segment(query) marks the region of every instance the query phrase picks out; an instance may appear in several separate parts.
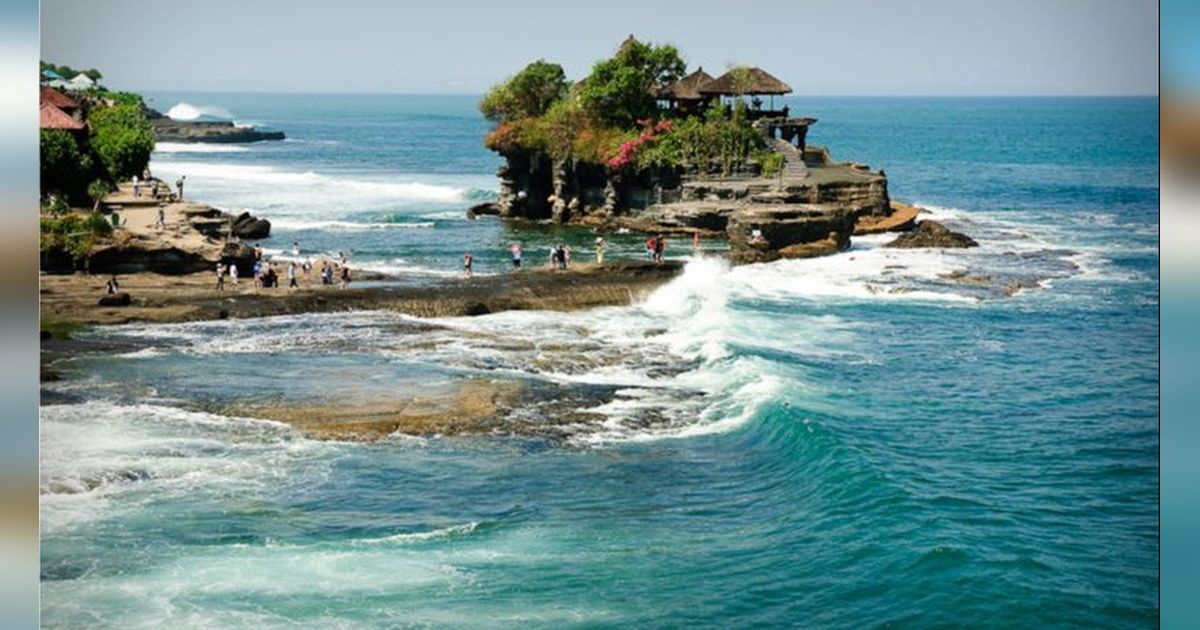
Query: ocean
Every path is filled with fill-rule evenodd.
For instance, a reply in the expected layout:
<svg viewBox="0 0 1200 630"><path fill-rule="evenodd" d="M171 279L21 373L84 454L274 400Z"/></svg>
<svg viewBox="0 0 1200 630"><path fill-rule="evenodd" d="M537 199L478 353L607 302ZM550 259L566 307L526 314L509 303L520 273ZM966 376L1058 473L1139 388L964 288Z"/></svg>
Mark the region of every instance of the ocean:
<svg viewBox="0 0 1200 630"><path fill-rule="evenodd" d="M171 325L134 324L83 333L113 349L63 358L41 417L42 622L45 627L820 627L1156 627L1158 614L1158 111L1154 98L790 98L791 111L819 118L808 138L840 158L887 170L891 196L929 208L930 216L980 242L970 250L889 250L886 236L855 237L850 251L829 257L730 268L715 251L695 255L689 244L669 242L667 256L689 261L683 274L636 305L572 313L516 312L423 322L391 313L338 313ZM287 141L249 146L160 144L151 168L168 182L185 173L187 197L272 220L269 253L348 254L352 265L424 279L458 274L464 250L476 254L478 273L504 273L507 243L522 241L531 257L554 242L571 242L583 256L595 235L586 229L507 225L494 218L466 219L465 208L495 195L497 158L481 146L486 127L469 96L160 94L150 104L164 111L181 103L287 132ZM478 436L393 437L371 444L308 440L281 424L223 414L231 402L405 395L483 377L519 383L525 393L500 421L535 429ZM617 238L610 257L641 256L639 238Z"/></svg>

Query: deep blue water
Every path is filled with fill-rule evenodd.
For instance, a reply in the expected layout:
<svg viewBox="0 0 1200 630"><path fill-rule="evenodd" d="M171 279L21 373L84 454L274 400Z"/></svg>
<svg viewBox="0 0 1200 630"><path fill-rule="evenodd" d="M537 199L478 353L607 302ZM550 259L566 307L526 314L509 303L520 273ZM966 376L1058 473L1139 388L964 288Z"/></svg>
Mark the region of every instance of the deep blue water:
<svg viewBox="0 0 1200 630"><path fill-rule="evenodd" d="M844 158L887 170L892 196L930 207L934 217L978 239L977 250L882 250L886 237L857 238L851 251L833 257L733 268L711 258L692 259L685 275L637 305L567 315L529 312L435 321L436 331L383 312L178 325L137 325L89 333L131 345L129 352L65 360L58 389L81 402L42 408L42 608L46 627L213 626L868 627L1154 627L1158 611L1158 255L1157 102L1153 99L821 99L791 99L792 110L821 119L808 138ZM169 146L153 160L161 174L188 173L190 196L236 209L251 208L277 224L269 248L284 251L297 239L307 253L350 249L353 263L419 274L454 273L463 249L476 250L483 272L500 272L506 244L519 239L533 252L554 240L572 240L585 252L590 233L507 227L492 219L467 222L460 211L492 191L497 160L480 147L484 124L469 97L156 94L160 110L180 102L223 107L238 119L285 129L290 141L201 154ZM307 440L280 425L221 415L226 405L251 399L320 400L330 395L388 398L451 390L466 378L520 383L525 394L500 420L544 427L531 435L416 439L400 435L371 445ZM632 237L616 254L638 255Z"/></svg>

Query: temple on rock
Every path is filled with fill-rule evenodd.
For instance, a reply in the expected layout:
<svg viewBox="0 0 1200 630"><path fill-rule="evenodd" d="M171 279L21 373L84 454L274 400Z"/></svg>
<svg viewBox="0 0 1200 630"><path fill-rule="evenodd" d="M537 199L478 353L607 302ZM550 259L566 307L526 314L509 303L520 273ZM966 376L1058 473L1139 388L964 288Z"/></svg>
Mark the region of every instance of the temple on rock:
<svg viewBox="0 0 1200 630"><path fill-rule="evenodd" d="M859 218L877 219L892 215L886 176L859 163L835 162L825 148L809 145L806 138L815 118L794 116L783 97L792 92L791 86L758 66L735 66L715 78L701 67L689 72L674 47L641 43L630 35L612 58L596 62L590 75L574 83L565 80L561 67L540 59L488 93L480 104L485 116L497 123L484 144L506 159L498 171L500 190L497 202L476 209L506 217L667 232L724 234L730 241L734 261L749 262L827 254L844 250Z"/></svg>

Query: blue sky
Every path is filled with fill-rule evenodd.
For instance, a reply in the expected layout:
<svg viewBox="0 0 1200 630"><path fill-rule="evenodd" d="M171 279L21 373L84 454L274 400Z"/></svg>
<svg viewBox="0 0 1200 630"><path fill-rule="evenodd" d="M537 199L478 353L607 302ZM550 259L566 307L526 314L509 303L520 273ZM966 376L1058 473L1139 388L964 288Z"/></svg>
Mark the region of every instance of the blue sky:
<svg viewBox="0 0 1200 630"><path fill-rule="evenodd" d="M719 72L732 63L758 64L792 85L798 94L900 95L1157 94L1158 84L1158 6L1153 0L900 0L891 2L782 0L652 2L648 0L459 2L220 0L105 0L44 0L42 7L42 57L56 62L102 69L111 87L144 90L477 93L537 57L560 62L574 79L584 75L593 60L608 55L626 35L677 45L692 65Z"/></svg>

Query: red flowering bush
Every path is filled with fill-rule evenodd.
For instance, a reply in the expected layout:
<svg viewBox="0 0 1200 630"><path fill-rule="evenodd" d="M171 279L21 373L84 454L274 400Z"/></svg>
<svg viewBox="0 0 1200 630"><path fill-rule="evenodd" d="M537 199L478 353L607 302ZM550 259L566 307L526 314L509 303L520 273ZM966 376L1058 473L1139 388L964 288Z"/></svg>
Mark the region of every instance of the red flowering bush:
<svg viewBox="0 0 1200 630"><path fill-rule="evenodd" d="M638 124L643 128L637 137L621 144L615 155L609 158L606 162L609 167L615 170L623 169L634 163L642 150L657 140L660 135L669 132L672 127L672 120L662 120L655 124L652 120L637 120Z"/></svg>

